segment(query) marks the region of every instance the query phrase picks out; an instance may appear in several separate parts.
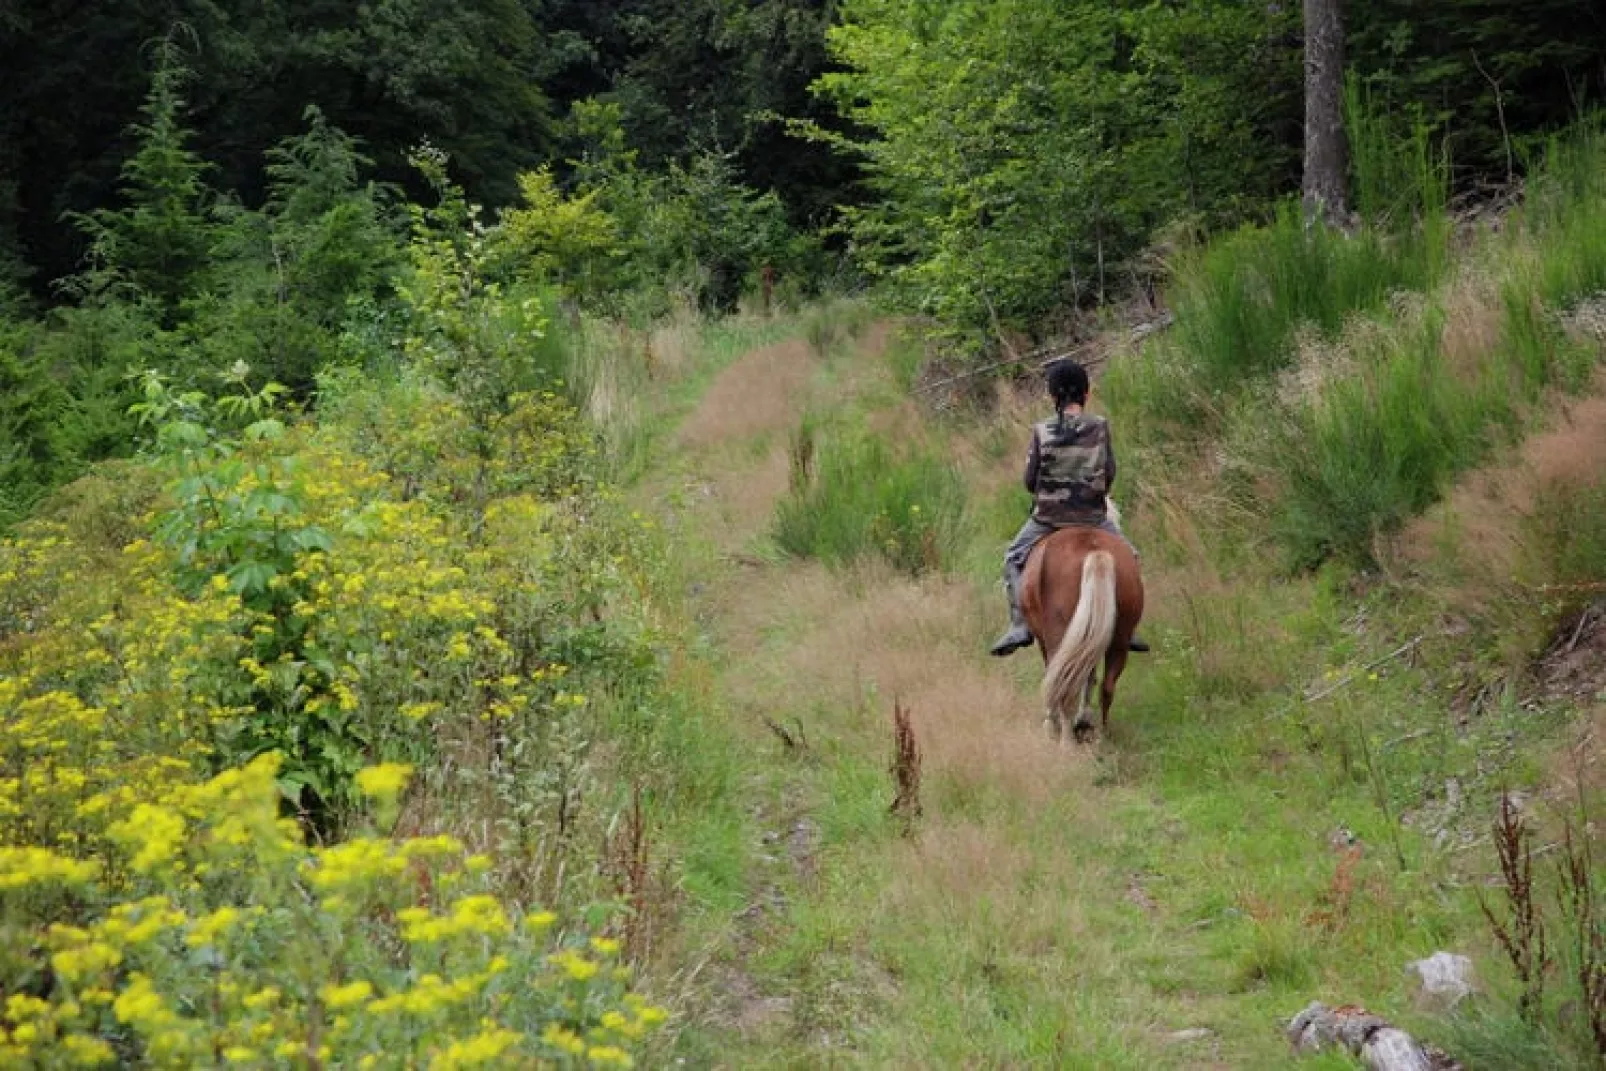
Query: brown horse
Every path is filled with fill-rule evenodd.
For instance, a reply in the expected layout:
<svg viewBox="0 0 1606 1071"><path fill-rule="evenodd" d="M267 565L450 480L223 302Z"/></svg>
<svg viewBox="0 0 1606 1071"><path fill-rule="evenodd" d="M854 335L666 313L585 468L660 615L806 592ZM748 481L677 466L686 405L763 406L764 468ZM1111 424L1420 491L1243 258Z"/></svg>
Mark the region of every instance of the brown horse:
<svg viewBox="0 0 1606 1071"><path fill-rule="evenodd" d="M1079 743L1093 732L1089 711L1095 672L1101 656L1105 665L1100 690L1101 724L1106 732L1115 689L1128 657L1128 644L1143 614L1144 590L1137 559L1129 546L1119 537L1092 527L1066 527L1043 539L1030 553L1022 580L1021 607L1047 665L1041 690L1050 734L1063 740L1065 724L1074 712L1073 734Z"/></svg>

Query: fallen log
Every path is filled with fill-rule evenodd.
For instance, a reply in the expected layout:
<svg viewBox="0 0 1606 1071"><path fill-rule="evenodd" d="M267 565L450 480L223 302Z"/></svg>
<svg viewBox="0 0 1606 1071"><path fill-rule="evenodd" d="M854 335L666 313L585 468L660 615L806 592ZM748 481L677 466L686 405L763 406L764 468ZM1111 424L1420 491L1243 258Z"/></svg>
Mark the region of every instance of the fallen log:
<svg viewBox="0 0 1606 1071"><path fill-rule="evenodd" d="M1460 1065L1443 1053L1420 1045L1411 1035L1391 1025L1387 1021L1356 1006L1329 1007L1319 1002L1314 1002L1290 1021L1286 1035L1295 1052L1302 1054L1340 1047L1361 1060L1370 1071L1458 1071Z"/></svg>

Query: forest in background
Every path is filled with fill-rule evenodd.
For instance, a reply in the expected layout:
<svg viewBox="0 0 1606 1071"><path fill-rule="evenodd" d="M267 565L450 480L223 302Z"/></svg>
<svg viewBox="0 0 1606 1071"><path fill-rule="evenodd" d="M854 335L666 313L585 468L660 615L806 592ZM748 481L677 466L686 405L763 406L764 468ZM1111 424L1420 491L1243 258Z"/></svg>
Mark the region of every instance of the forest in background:
<svg viewBox="0 0 1606 1071"><path fill-rule="evenodd" d="M870 282L893 308L922 315L972 360L995 351L1004 331L1039 339L1061 333L1090 305L1162 284L1168 253L1245 222L1266 221L1299 184L1302 119L1300 10L1287 3L1076 3L775 0L475 0L471 2L66 4L11 1L0 7L0 379L1 514L10 517L85 464L129 449L127 369L146 366L189 378L242 361L305 394L320 366L367 361L398 315L411 205L431 203L435 178L415 165L420 149L437 154L484 227L521 208L528 247L492 271L604 314L651 319L679 301L716 314L776 283L784 300ZM1349 96L1384 145L1426 139L1456 193L1473 200L1518 181L1547 137L1588 111L1603 87L1606 25L1596 5L1568 1L1448 0L1425 9L1399 0L1345 2ZM1399 221L1420 175L1383 167L1360 179L1362 211Z"/></svg>

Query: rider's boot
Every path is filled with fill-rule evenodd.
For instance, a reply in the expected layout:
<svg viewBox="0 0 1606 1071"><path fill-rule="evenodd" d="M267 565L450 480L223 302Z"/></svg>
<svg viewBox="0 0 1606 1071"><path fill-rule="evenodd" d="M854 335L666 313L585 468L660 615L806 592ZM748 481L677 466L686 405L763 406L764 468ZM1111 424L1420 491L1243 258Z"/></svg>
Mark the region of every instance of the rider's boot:
<svg viewBox="0 0 1606 1071"><path fill-rule="evenodd" d="M1149 652L1151 649L1149 644L1140 638L1135 633L1130 637L1128 646L1130 651L1137 652Z"/></svg>
<svg viewBox="0 0 1606 1071"><path fill-rule="evenodd" d="M1004 572L1004 582L1010 613L1010 628L992 645L991 654L998 657L1006 656L1021 648L1032 645L1034 639L1021 610L1019 598L1022 568L1011 561L1007 561Z"/></svg>

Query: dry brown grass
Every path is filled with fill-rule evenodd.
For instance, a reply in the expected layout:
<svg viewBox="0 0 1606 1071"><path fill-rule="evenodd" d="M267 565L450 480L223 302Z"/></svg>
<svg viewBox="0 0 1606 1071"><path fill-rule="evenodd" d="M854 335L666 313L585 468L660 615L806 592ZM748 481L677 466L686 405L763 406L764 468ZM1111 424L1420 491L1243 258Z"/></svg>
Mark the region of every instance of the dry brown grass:
<svg viewBox="0 0 1606 1071"><path fill-rule="evenodd" d="M641 341L643 358L652 379L673 379L684 371L699 342L701 327L699 316L695 308L689 305L679 305L672 316L656 323Z"/></svg>
<svg viewBox="0 0 1606 1071"><path fill-rule="evenodd" d="M805 408L806 394L817 360L805 342L795 339L754 350L725 369L705 395L695 412L682 425L677 439L682 448L700 448L723 442L745 439L766 432L780 432L797 424Z"/></svg>
<svg viewBox="0 0 1606 1071"><path fill-rule="evenodd" d="M1034 681L1041 668L1035 653L1022 653L1017 661L1033 663L1027 671L988 662L979 645L1000 607L967 584L942 579L910 580L880 569L843 577L817 565L747 571L740 588L727 593L720 616L730 631L730 649L743 652L740 666L725 674L731 701L752 714L798 707L800 697L822 709L866 711L862 725L843 727L867 746L882 747L884 708L901 699L916 718L928 781L946 779L950 784L998 789L1020 799L1042 804L1086 774L1087 756L1058 750L1042 734L1040 713L1018 676ZM807 682L806 698L796 695L797 682Z"/></svg>
<svg viewBox="0 0 1606 1071"><path fill-rule="evenodd" d="M1446 367L1464 382L1475 383L1484 376L1493 355L1501 344L1505 316L1500 298L1498 281L1490 276L1469 271L1461 274L1443 293L1444 324L1441 339L1441 351Z"/></svg>
<svg viewBox="0 0 1606 1071"><path fill-rule="evenodd" d="M1420 566L1447 559L1475 582L1508 584L1521 563L1523 527L1543 489L1582 486L1600 480L1606 472L1606 375L1597 381L1596 394L1577 400L1554 399L1552 405L1555 416L1551 428L1527 437L1513 456L1468 473L1439 505L1406 527L1389 548L1389 560L1400 567Z"/></svg>

